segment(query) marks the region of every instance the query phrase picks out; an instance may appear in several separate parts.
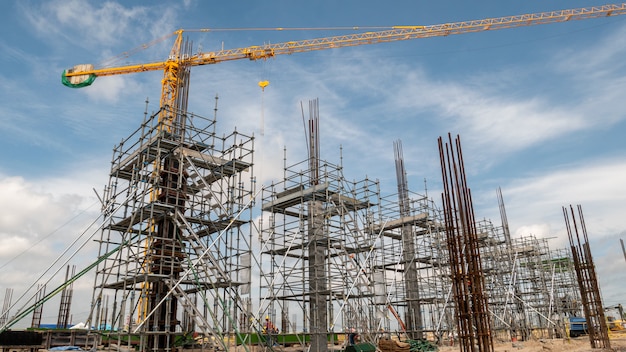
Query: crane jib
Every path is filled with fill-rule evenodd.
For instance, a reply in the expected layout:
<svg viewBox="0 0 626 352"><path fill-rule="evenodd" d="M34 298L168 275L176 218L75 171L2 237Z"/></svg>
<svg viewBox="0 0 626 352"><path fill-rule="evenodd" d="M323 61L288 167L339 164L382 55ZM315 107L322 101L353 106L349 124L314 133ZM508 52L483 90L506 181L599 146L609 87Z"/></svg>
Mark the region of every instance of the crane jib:
<svg viewBox="0 0 626 352"><path fill-rule="evenodd" d="M184 30L179 30L164 38L176 35L176 40L168 60L160 62L146 63L126 66L103 68L94 70L93 65L78 65L63 72L62 77L62 84L74 88L84 87L92 84L97 76L107 76L159 70L164 69L168 73L168 64L181 63L191 66L207 65L234 60L247 59L255 61L269 58L280 55L355 46L416 39L495 30L518 27L615 16L626 14L626 3L590 7L484 19L422 26L395 26L390 30L378 31L303 40L211 52L199 53L190 57L180 57L180 45Z"/></svg>

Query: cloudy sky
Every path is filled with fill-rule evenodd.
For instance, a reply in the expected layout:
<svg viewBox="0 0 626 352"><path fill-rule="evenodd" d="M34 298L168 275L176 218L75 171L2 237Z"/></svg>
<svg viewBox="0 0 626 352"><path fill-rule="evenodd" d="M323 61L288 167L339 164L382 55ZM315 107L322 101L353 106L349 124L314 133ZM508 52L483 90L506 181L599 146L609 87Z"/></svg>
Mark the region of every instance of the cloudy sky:
<svg viewBox="0 0 626 352"><path fill-rule="evenodd" d="M383 195L396 193L393 141L402 140L410 189L439 199L442 186L436 139L449 133L460 136L477 218L499 222L496 188L502 188L512 235L550 238L551 248L568 246L561 207L581 203L606 305L625 303L626 267L619 240L625 237L626 180L626 117L623 94L626 90L626 16L614 17L297 54L260 62L238 61L193 68L189 111L211 117L217 94L219 129L256 135L255 172L265 184L282 177L283 147L292 164L305 158L305 146L300 104L319 97L323 159L344 165L346 178L358 180L367 177L380 180ZM179 29L212 28L210 33L190 35L195 51L210 51L349 33L349 30L320 30L329 27L387 27L397 25L426 25L605 4L596 0L558 0L547 2L460 1L308 1L208 2L198 1L3 1L0 10L0 131L0 296L11 287L15 302L29 286L59 269L63 277L66 258L84 246L69 263L80 269L94 260L91 223L98 220L99 204L94 189L100 194L106 182L113 147L140 124L148 98L148 111L158 110L161 72L98 78L90 88L72 89L61 86L61 71L77 64L103 62ZM161 61L168 57L171 38L116 62L120 65ZM85 320L92 282L83 279L75 285L74 322ZM44 322L56 322L57 302L44 307ZM317 28L288 31L218 29L275 28ZM271 83L263 92L256 83L266 79Z"/></svg>

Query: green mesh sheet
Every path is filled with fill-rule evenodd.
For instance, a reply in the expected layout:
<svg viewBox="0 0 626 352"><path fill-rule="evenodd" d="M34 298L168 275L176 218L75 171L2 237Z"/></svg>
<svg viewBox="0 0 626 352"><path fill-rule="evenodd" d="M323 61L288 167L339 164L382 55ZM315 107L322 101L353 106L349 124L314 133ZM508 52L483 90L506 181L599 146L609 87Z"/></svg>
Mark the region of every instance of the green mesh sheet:
<svg viewBox="0 0 626 352"><path fill-rule="evenodd" d="M97 76L93 74L89 75L89 77L81 83L73 84L70 82L66 75L67 71L65 69L62 74L62 84L68 87L75 88L79 88L88 86L92 84L96 78Z"/></svg>

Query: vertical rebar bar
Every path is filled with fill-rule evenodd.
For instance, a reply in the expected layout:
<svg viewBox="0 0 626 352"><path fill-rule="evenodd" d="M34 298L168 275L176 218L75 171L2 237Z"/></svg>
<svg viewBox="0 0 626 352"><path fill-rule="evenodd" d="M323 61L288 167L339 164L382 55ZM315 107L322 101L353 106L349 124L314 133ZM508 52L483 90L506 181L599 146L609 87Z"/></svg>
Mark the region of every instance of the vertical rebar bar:
<svg viewBox="0 0 626 352"><path fill-rule="evenodd" d="M510 230L509 228L504 201L502 194L501 188L499 186L497 190L497 195L500 212L501 220L504 233L505 240L508 247L509 245L510 248L511 242Z"/></svg>
<svg viewBox="0 0 626 352"><path fill-rule="evenodd" d="M412 223L403 223L401 228L402 246L404 269L404 285L406 293L407 309L405 320L407 333L410 338L415 339L419 339L423 338L423 326L420 300L420 296L416 257L415 241ZM394 147L396 171L398 193L399 213L400 217L403 218L410 216L410 201L408 193L408 182L405 168L401 140L394 142Z"/></svg>
<svg viewBox="0 0 626 352"><path fill-rule="evenodd" d="M579 224L577 222L573 206L570 205L570 212L566 207L562 207L571 249L582 301L590 343L592 348L610 349L610 341L608 335L608 329L604 315L604 311L589 242L581 205L577 205ZM584 237L581 243L580 233Z"/></svg>
<svg viewBox="0 0 626 352"><path fill-rule="evenodd" d="M456 137L454 146L450 134L448 134L448 143L444 143L442 137L438 139L444 191L442 197L445 219L446 233L455 301L457 312L457 330L462 352L470 351L493 352L493 341L487 304L487 299L484 289L484 280L471 195L467 183L461 147L460 136Z"/></svg>
<svg viewBox="0 0 626 352"><path fill-rule="evenodd" d="M309 259L309 286L311 290L310 310L311 350L323 352L328 350L327 344L328 340L328 289L325 263L327 254L328 238L325 227L324 208L322 201L317 199L311 199L308 204L308 229L309 243L308 247ZM320 172L319 167L320 148L319 139L319 101L316 99L309 102L309 163L311 186L318 185Z"/></svg>
<svg viewBox="0 0 626 352"><path fill-rule="evenodd" d="M69 284L71 285L65 287L62 292L57 320L57 328L66 329L70 323L70 310L72 298L73 288L73 284ZM68 265L66 269L66 273L65 280L67 282L69 278L74 276L76 267L72 265L71 274L70 276L70 266Z"/></svg>

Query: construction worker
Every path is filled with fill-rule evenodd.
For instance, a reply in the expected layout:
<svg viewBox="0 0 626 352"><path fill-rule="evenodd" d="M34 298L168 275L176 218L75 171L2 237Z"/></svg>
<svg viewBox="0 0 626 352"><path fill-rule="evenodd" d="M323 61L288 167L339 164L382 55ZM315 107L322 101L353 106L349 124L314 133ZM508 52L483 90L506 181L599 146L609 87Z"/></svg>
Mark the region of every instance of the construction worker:
<svg viewBox="0 0 626 352"><path fill-rule="evenodd" d="M277 333L278 331L273 323L270 321L269 316L266 316L265 321L263 325L263 333L265 334L266 338L266 342L269 346L273 346L274 344L273 337L272 335Z"/></svg>
<svg viewBox="0 0 626 352"><path fill-rule="evenodd" d="M355 328L351 328L349 333L348 336L348 344L351 346L355 345L357 341L358 337L358 333L357 333Z"/></svg>

